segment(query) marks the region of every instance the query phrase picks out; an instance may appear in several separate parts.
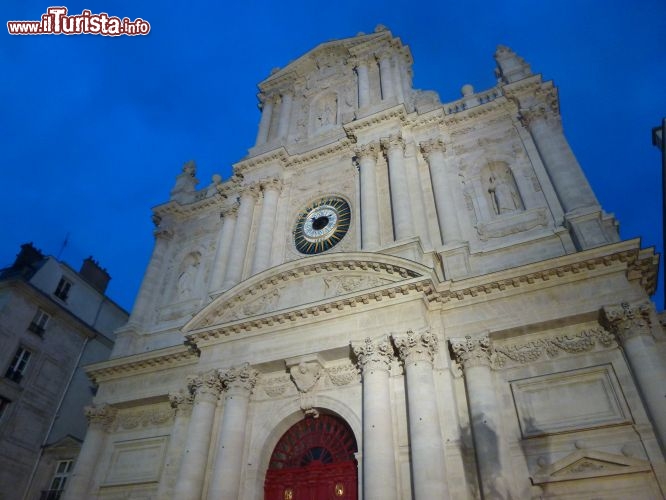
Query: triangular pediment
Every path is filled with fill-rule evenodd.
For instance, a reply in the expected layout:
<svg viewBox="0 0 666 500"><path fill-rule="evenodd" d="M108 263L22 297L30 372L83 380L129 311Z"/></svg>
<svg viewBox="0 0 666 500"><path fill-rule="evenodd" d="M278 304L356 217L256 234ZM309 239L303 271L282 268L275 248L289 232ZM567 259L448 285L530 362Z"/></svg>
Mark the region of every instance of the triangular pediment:
<svg viewBox="0 0 666 500"><path fill-rule="evenodd" d="M420 264L399 257L367 253L338 253L340 254L312 257L284 264L258 274L223 293L196 315L183 329L185 333L204 328L240 322L254 318L265 317L296 310L318 308L326 312L335 303L371 293L381 295L385 290L411 284L414 289L416 282L433 279L434 275L432 270Z"/></svg>
<svg viewBox="0 0 666 500"><path fill-rule="evenodd" d="M591 450L578 450L552 464L536 475L531 478L535 484L606 476L639 472L650 471L650 465L647 461L630 457Z"/></svg>
<svg viewBox="0 0 666 500"><path fill-rule="evenodd" d="M288 63L285 67L275 71L269 77L259 84L259 88L263 89L270 87L272 83L280 80L290 74L294 75L303 76L309 73L318 66L318 62L326 59L337 54L344 54L348 55L360 46L383 39L391 39L391 34L388 30L374 33L325 42L315 47L296 59Z"/></svg>

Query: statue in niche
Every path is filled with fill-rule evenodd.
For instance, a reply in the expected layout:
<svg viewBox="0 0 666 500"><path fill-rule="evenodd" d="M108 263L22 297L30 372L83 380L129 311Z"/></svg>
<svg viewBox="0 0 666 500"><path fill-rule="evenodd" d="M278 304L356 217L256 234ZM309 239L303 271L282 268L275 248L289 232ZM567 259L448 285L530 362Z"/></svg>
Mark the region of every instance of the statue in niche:
<svg viewBox="0 0 666 500"><path fill-rule="evenodd" d="M493 211L495 215L502 215L515 212L523 209L523 204L513 176L507 165L493 165L485 169L484 177L487 184L486 188L488 193Z"/></svg>
<svg viewBox="0 0 666 500"><path fill-rule="evenodd" d="M316 116L316 122L318 127L322 128L336 123L337 107L337 100L333 95L321 101L318 107L318 112Z"/></svg>
<svg viewBox="0 0 666 500"><path fill-rule="evenodd" d="M190 254L184 261L183 271L179 275L177 283L177 290L180 298L186 298L190 296L194 288L195 282L199 267L199 260L196 255Z"/></svg>

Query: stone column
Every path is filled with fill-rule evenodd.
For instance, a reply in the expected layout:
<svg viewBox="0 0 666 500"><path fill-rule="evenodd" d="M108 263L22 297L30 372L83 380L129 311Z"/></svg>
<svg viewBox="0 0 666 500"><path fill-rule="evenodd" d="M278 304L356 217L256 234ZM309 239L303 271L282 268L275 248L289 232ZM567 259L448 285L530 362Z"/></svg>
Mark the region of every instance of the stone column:
<svg viewBox="0 0 666 500"><path fill-rule="evenodd" d="M433 375L433 358L438 346L437 337L426 330L418 333L411 331L404 333L392 334L393 341L405 366L406 378L412 474L412 482L414 489L415 500L427 500L439 498L449 498L443 441L436 402L434 396L436 392Z"/></svg>
<svg viewBox="0 0 666 500"><path fill-rule="evenodd" d="M499 406L496 397L491 369L491 345L488 337L473 338L467 336L463 339L450 339L451 347L458 362L462 365L464 376L468 402L480 484L482 491L482 499L508 499L512 497L507 479L510 475L508 468L509 463L505 458L508 447L505 437L501 431Z"/></svg>
<svg viewBox="0 0 666 500"><path fill-rule="evenodd" d="M530 109L521 111L521 117L533 138L538 151L565 213L580 209L592 207L599 209L599 204L593 192L564 135L561 124L561 116L542 103Z"/></svg>
<svg viewBox="0 0 666 500"><path fill-rule="evenodd" d="M398 98L399 103L405 101L405 93L403 88L402 75L403 70L400 58L400 56L395 56L392 58L393 64L393 79L396 89L396 94Z"/></svg>
<svg viewBox="0 0 666 500"><path fill-rule="evenodd" d="M193 399L191 394L181 392L169 394L169 398L171 406L175 411L174 421L172 430L166 455L166 459L162 474L157 496L159 500L169 500L173 497L172 492L176 479L177 470L181 456L180 451L187 433L188 424L192 410L192 405Z"/></svg>
<svg viewBox="0 0 666 500"><path fill-rule="evenodd" d="M220 373L220 378L223 382L226 389L225 402L218 448L212 475L212 483L208 492L208 500L227 499L239 499L240 478L242 470L248 408L250 395L257 381L258 372L247 363L237 368L233 368Z"/></svg>
<svg viewBox="0 0 666 500"><path fill-rule="evenodd" d="M279 139L283 139L287 136L288 132L293 98L291 93L286 93L282 94L281 99L281 103L279 111L278 131L277 132Z"/></svg>
<svg viewBox="0 0 666 500"><path fill-rule="evenodd" d="M248 245L253 218L256 200L259 193L259 188L255 185L244 187L240 199L240 204L237 221L234 230L232 249L225 273L225 278L222 287L225 290L230 288L241 280L246 256L252 253Z"/></svg>
<svg viewBox="0 0 666 500"><path fill-rule="evenodd" d="M268 139L274 104L274 97L261 94L260 95L262 113L259 126L259 129L256 141L256 146L266 143Z"/></svg>
<svg viewBox="0 0 666 500"><path fill-rule="evenodd" d="M174 491L173 497L182 500L200 500L203 488L203 484L208 458L210 443L210 438L218 399L221 389L221 383L215 369L209 372L189 379L188 386L195 397L178 475Z"/></svg>
<svg viewBox="0 0 666 500"><path fill-rule="evenodd" d="M115 418L117 410L109 405L103 404L98 406L94 405L86 407L84 411L89 423L87 432L72 474L67 483L63 498L63 500L78 500L84 498L90 498L90 487L97 464L106 439L107 433Z"/></svg>
<svg viewBox="0 0 666 500"><path fill-rule="evenodd" d="M168 226L167 222L158 216L154 216L153 221L157 227L154 231L155 242L150 262L145 274L129 320L129 324L142 325L148 318L149 310L159 286L164 272L163 265L164 259L169 247L169 242L172 238L174 233Z"/></svg>
<svg viewBox="0 0 666 500"><path fill-rule="evenodd" d="M367 338L364 342L352 343L352 348L362 370L363 390L363 500L397 500L396 468L390 394L389 375L390 365L393 358L393 349L387 335L374 340Z"/></svg>
<svg viewBox="0 0 666 500"><path fill-rule="evenodd" d="M215 292L221 288L224 276L231 251L231 246L238 213L239 203L234 203L231 207L221 214L222 220L222 228L218 240L215 258L209 288L209 292Z"/></svg>
<svg viewBox="0 0 666 500"><path fill-rule="evenodd" d="M359 61L355 67L358 81L358 107L361 109L370 105L370 90L369 77L367 63L364 61Z"/></svg>
<svg viewBox="0 0 666 500"><path fill-rule="evenodd" d="M660 357L651 330L651 312L653 308L652 304L647 300L643 302L626 303L602 308L605 318L610 329L615 335L624 351L636 383L647 407L648 412L663 449L666 449L666 366Z"/></svg>
<svg viewBox="0 0 666 500"><path fill-rule="evenodd" d="M254 258L252 266L251 274L255 274L265 269L269 266L276 217L277 207L281 185L280 179L270 179L262 182L262 187L264 200L258 227Z"/></svg>
<svg viewBox="0 0 666 500"><path fill-rule="evenodd" d="M409 193L404 156L404 143L401 137L397 136L391 136L387 139L382 139L381 144L387 155L389 172L391 203L393 218L395 239L398 241L414 235L412 212L411 208L412 204Z"/></svg>
<svg viewBox="0 0 666 500"><path fill-rule="evenodd" d="M377 60L379 65L380 80L382 96L382 100L389 100L395 96L395 91L391 66L390 53L384 52L377 56Z"/></svg>
<svg viewBox="0 0 666 500"><path fill-rule="evenodd" d="M356 149L356 156L358 160L360 175L361 205L361 223L362 245L362 250L373 250L380 246L380 234L376 172L376 162L379 147L377 143L370 143Z"/></svg>
<svg viewBox="0 0 666 500"><path fill-rule="evenodd" d="M429 165L437 212L439 225L444 245L460 242L462 238L459 224L456 213L456 207L454 201L451 176L444 154L445 148L442 139L434 139L421 143L421 150Z"/></svg>

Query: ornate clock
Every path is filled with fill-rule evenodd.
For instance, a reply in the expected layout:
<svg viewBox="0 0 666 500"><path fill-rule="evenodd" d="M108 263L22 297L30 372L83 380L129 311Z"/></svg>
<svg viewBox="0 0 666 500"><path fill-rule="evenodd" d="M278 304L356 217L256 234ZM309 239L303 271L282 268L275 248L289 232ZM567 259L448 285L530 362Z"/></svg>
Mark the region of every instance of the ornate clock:
<svg viewBox="0 0 666 500"><path fill-rule="evenodd" d="M345 200L339 197L327 197L313 203L301 212L295 225L294 234L295 245L298 251L304 254L312 255L326 251L341 241L349 229L351 218L351 213L349 205Z"/></svg>

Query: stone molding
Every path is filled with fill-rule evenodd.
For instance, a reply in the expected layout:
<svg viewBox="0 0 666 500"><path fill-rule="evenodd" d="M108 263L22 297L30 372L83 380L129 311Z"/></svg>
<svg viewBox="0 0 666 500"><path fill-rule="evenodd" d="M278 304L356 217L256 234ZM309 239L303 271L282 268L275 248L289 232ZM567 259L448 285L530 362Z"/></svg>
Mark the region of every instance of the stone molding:
<svg viewBox="0 0 666 500"><path fill-rule="evenodd" d="M205 402L216 402L219 395L222 390L222 383L216 370L211 370L202 374L188 376L187 381L187 385L194 398L194 403Z"/></svg>
<svg viewBox="0 0 666 500"><path fill-rule="evenodd" d="M259 372L253 368L247 362L239 366L230 368L226 370L218 370L217 373L220 381L223 385L226 392L233 395L245 395L249 396L253 390L257 382Z"/></svg>
<svg viewBox="0 0 666 500"><path fill-rule="evenodd" d="M406 364L410 364L420 362L426 362L432 364L435 354L438 350L438 338L426 328L418 332L412 330L402 333L393 333L391 336L398 352L400 359Z"/></svg>
<svg viewBox="0 0 666 500"><path fill-rule="evenodd" d="M144 427L151 427L169 424L173 419L174 411L168 408L153 408L135 411L118 413L115 422L115 430L132 430Z"/></svg>
<svg viewBox="0 0 666 500"><path fill-rule="evenodd" d="M398 282L383 289L310 306L295 308L227 323L223 326L212 328L216 316L224 313L226 309L220 311L213 317L204 310L203 317L198 315L183 329L186 337L192 342L210 341L228 336L297 321L350 309L362 305L414 294L421 294L428 304L456 307L461 303L472 303L479 300L487 300L488 295L496 293L510 293L523 287L538 286L552 279L570 279L580 273L594 271L604 272L604 268L621 265L627 274L643 283L653 283L652 275L656 275L653 253L641 251L637 246L637 239L606 246L552 259L554 266L543 269L544 262L528 265L455 282L439 283L430 273L426 276L393 264L361 261L352 259L313 264L289 270L254 282L230 301L228 307L233 307L233 301L238 301L248 294L256 294L266 287L306 274L331 269L351 269L362 268L401 274L408 282ZM650 264L646 270L646 261ZM651 274L645 279L645 273Z"/></svg>
<svg viewBox="0 0 666 500"><path fill-rule="evenodd" d="M367 338L360 342L352 342L351 347L358 361L359 366L364 374L368 371L377 370L382 370L386 371L390 370L391 363L395 358L393 348L388 335L384 335L375 339Z"/></svg>
<svg viewBox="0 0 666 500"><path fill-rule="evenodd" d="M118 412L117 409L106 403L98 405L94 404L84 408L84 412L90 428L96 428L104 431L108 431L114 422Z"/></svg>
<svg viewBox="0 0 666 500"><path fill-rule="evenodd" d="M407 112L403 104L402 103L380 112L374 113L369 116L357 119L343 126L349 138L350 136L356 138L359 133L372 128L379 124L391 121L396 121L402 124L406 124L407 120Z"/></svg>
<svg viewBox="0 0 666 500"><path fill-rule="evenodd" d="M541 360L548 360L557 357L563 353L574 354L593 351L600 348L611 348L617 345L612 335L602 327L597 327L581 331L575 335L568 334L551 336L519 344L494 343L493 347L495 355L494 364L497 368L503 368L511 366L527 364Z"/></svg>
<svg viewBox="0 0 666 500"><path fill-rule="evenodd" d="M616 336L622 345L631 338L639 336L651 336L651 320L650 316L653 306L650 300L630 303L624 302L618 305L603 307L604 318L610 329Z"/></svg>
<svg viewBox="0 0 666 500"><path fill-rule="evenodd" d="M482 366L491 367L491 359L493 355L493 349L491 345L489 337L486 335L474 338L468 335L463 339L450 339L450 344L456 360L462 366L464 370L471 368Z"/></svg>
<svg viewBox="0 0 666 500"><path fill-rule="evenodd" d="M87 376L96 384L107 380L163 370L180 366L197 363L200 354L194 344L190 347L181 345L166 349L119 358L94 364L86 369Z"/></svg>

